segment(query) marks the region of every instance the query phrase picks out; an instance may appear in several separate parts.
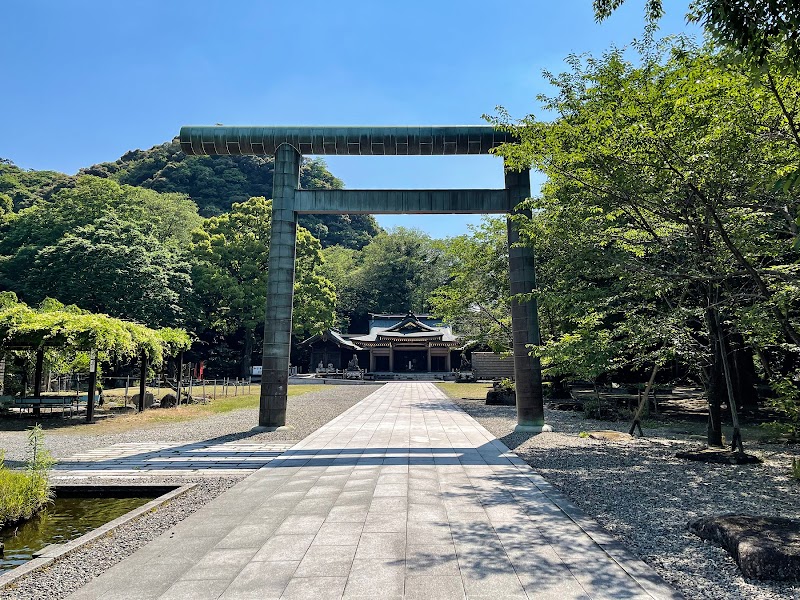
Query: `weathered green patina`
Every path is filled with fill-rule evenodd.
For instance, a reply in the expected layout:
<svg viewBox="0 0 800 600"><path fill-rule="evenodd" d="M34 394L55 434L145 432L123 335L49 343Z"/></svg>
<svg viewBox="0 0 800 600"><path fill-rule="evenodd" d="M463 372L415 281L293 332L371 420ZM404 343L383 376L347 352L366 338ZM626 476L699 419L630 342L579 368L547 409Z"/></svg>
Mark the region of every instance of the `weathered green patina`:
<svg viewBox="0 0 800 600"><path fill-rule="evenodd" d="M225 126L187 126L181 128L180 139L182 149L185 153L195 155L274 155L279 145L288 144L301 154L326 155L442 155L487 154L492 148L514 140L510 135L487 126L458 126L340 127Z"/></svg>
<svg viewBox="0 0 800 600"><path fill-rule="evenodd" d="M225 155L266 154L275 156L272 227L265 322L262 385L259 424L268 428L285 425L292 310L297 215L303 213L384 213L434 214L513 213L519 202L530 196L529 172L506 171L505 189L477 190L299 190L299 170L303 154L328 155L484 155L502 144L514 141L509 134L484 126L356 127L187 126L180 129L180 140L183 151L191 155ZM531 249L518 244L518 231L509 218L508 225L511 292L516 298L512 304L513 348L517 394L518 430L541 431L544 426L541 369L538 359L529 355L528 346L540 344L536 300L525 300L535 287L534 259Z"/></svg>

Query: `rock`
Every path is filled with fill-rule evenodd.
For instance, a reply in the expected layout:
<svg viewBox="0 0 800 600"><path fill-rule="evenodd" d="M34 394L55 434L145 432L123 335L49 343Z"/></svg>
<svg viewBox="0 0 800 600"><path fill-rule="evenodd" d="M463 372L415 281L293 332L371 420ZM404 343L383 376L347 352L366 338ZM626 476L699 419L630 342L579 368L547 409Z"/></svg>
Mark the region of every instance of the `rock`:
<svg viewBox="0 0 800 600"><path fill-rule="evenodd" d="M588 432L588 437L592 439L598 440L620 442L626 442L635 439L630 434L612 430L600 430L598 431L592 431Z"/></svg>
<svg viewBox="0 0 800 600"><path fill-rule="evenodd" d="M160 402L160 408L171 408L177 406L177 398L173 393L168 393L163 396Z"/></svg>
<svg viewBox="0 0 800 600"><path fill-rule="evenodd" d="M744 576L753 579L786 580L800 580L800 521L781 517L764 517L744 515L723 515L698 519L688 522L689 530L703 539L709 540L725 548L738 564Z"/></svg>
<svg viewBox="0 0 800 600"><path fill-rule="evenodd" d="M516 406L516 397L514 392L511 392L499 390L492 390L487 393L485 404L488 405L497 405Z"/></svg>
<svg viewBox="0 0 800 600"><path fill-rule="evenodd" d="M144 407L146 409L151 408L155 400L154 395L150 392L145 392ZM132 401L133 405L138 408L139 402L139 395L138 393L133 396Z"/></svg>
<svg viewBox="0 0 800 600"><path fill-rule="evenodd" d="M704 449L677 453L676 458L709 463L730 464L742 465L749 464L759 464L763 462L761 459L753 455L721 449L708 448Z"/></svg>

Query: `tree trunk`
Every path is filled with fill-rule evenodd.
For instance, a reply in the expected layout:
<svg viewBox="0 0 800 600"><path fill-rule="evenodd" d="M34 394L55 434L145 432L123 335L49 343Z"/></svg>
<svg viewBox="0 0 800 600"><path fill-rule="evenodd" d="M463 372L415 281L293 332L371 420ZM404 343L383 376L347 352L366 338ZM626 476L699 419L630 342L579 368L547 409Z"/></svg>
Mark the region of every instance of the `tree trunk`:
<svg viewBox="0 0 800 600"><path fill-rule="evenodd" d="M758 397L756 389L756 376L753 353L752 349L746 347L743 336L737 332L729 332L728 337L731 349L731 361L734 390L737 406L741 410L755 413L758 409Z"/></svg>
<svg viewBox="0 0 800 600"><path fill-rule="evenodd" d="M550 389L550 399L566 399L570 398L570 393L568 388L565 384L565 377L560 376L553 377Z"/></svg>
<svg viewBox="0 0 800 600"><path fill-rule="evenodd" d="M251 330L246 330L244 338L244 347L241 364L241 369L240 376L246 378L250 376L252 363L252 357L254 345L254 332Z"/></svg>
<svg viewBox="0 0 800 600"><path fill-rule="evenodd" d="M706 321L711 349L712 360L709 370L707 393L708 397L709 415L707 435L707 442L709 447L723 447L722 426L721 422L722 416L721 406L727 396L727 392L722 359L723 349L718 329L715 309L710 306L706 311Z"/></svg>

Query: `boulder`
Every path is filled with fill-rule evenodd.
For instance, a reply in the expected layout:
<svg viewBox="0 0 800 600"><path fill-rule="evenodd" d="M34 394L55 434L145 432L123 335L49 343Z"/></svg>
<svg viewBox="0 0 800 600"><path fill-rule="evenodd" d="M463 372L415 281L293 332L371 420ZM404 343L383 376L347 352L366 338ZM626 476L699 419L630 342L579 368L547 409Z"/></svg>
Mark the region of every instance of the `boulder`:
<svg viewBox="0 0 800 600"><path fill-rule="evenodd" d="M592 431L588 432L588 437L592 439L598 440L620 442L627 442L635 439L628 433L611 430L599 430L597 431Z"/></svg>
<svg viewBox="0 0 800 600"><path fill-rule="evenodd" d="M761 459L754 455L722 449L714 448L703 449L677 453L676 458L695 461L710 463L743 465L748 464L759 464L763 462Z"/></svg>
<svg viewBox="0 0 800 600"><path fill-rule="evenodd" d="M490 390L487 394L485 404L488 405L497 405L516 406L516 396L513 391L497 390Z"/></svg>
<svg viewBox="0 0 800 600"><path fill-rule="evenodd" d="M155 400L154 395L150 392L146 392L144 400L144 408L146 409L151 408ZM132 401L133 405L138 408L139 404L139 395L138 393L133 396Z"/></svg>
<svg viewBox="0 0 800 600"><path fill-rule="evenodd" d="M163 397L160 402L160 408L171 408L177 406L177 399L176 395L171 393L166 393Z"/></svg>
<svg viewBox="0 0 800 600"><path fill-rule="evenodd" d="M688 523L689 530L703 539L709 540L723 547L736 561L745 577L753 579L770 580L800 580L800 521L788 518L741 515L722 515L696 519Z"/></svg>

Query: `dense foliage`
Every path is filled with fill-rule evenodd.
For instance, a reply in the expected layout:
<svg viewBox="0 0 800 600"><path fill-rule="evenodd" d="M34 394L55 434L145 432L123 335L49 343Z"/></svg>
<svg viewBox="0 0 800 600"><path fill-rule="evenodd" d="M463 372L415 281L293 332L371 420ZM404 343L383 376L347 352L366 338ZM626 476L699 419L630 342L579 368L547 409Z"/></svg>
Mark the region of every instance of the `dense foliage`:
<svg viewBox="0 0 800 600"><path fill-rule="evenodd" d="M512 166L538 168L549 176L541 196L529 202L535 216L522 223L527 241L538 250L545 345L539 351L551 373L593 377L617 369L664 365L676 359L707 389L713 418L709 443L721 443L720 406L732 392L740 407L753 402L754 352L760 376L771 383L785 403L796 403L800 361L797 230L798 202L788 185L783 185L786 173L796 172L800 150L794 126L800 81L787 75L765 74L765 85L754 86L750 77L735 70L717 53L680 43L666 48L645 48L639 66L625 60L621 51L612 51L599 58L570 57L571 72L548 76L557 94L539 99L557 119L543 123L531 115L514 124L502 113L496 123L519 134L521 142L500 150ZM725 378L740 379L727 387Z"/></svg>
<svg viewBox="0 0 800 600"><path fill-rule="evenodd" d="M160 363L164 357L189 348L190 338L186 332L174 328L152 329L140 324L86 311L73 305L65 306L56 300L46 299L38 308L34 309L19 301L13 292L0 292L0 350L4 351L40 349L51 348L55 351L70 354L80 351L98 350L101 359L138 357L143 351L153 363Z"/></svg>
<svg viewBox="0 0 800 600"><path fill-rule="evenodd" d="M431 298L434 289L445 283L448 277L447 259L442 244L420 231L402 228L386 232L382 232L359 252L339 247L328 248L323 252L326 259L325 273L331 278L337 291L337 313L341 320L341 326L352 331L366 331L368 313L404 313L411 310L421 314L432 309Z"/></svg>
<svg viewBox="0 0 800 600"><path fill-rule="evenodd" d="M30 206L10 216L3 227L0 242L0 285L35 304L50 296L69 304L78 304L84 309L142 322L153 326L180 325L185 318L180 296L191 289L187 256L188 232L201 221L192 202L179 194L161 194L93 177L80 177L73 187L64 188L48 199L38 199Z"/></svg>
<svg viewBox="0 0 800 600"><path fill-rule="evenodd" d="M478 227L471 227L470 235L462 235L448 240L445 246L449 276L444 284L435 289L431 298L431 304L435 313L453 325L454 330L468 335L471 342L488 346L497 351L508 351L511 347L510 294L508 272L507 226L504 218L486 217Z"/></svg>
<svg viewBox="0 0 800 600"><path fill-rule="evenodd" d="M9 208L7 203L10 201L12 207L16 210L30 206L38 199L49 198L58 190L73 184L74 178L64 174L52 171L23 170L5 159L0 158L0 217L4 211L8 212Z"/></svg>
<svg viewBox="0 0 800 600"><path fill-rule="evenodd" d="M687 20L701 23L714 42L731 51L733 58L759 70L772 65L788 72L797 73L800 56L800 4L794 0L694 0L690 3ZM610 16L626 0L593 0L596 18L601 21ZM664 0L646 0L645 9L648 27L652 30L664 12Z"/></svg>
<svg viewBox="0 0 800 600"><path fill-rule="evenodd" d="M272 202L261 197L234 204L231 213L205 219L201 228L195 231L193 245L193 275L199 329L233 335L242 341L242 374L249 373L255 342L263 327L267 285ZM305 333L317 333L335 324L334 305L336 296L331 282L319 273L323 260L320 242L300 226L297 233L296 254L295 293L293 320L294 332L301 336Z"/></svg>

